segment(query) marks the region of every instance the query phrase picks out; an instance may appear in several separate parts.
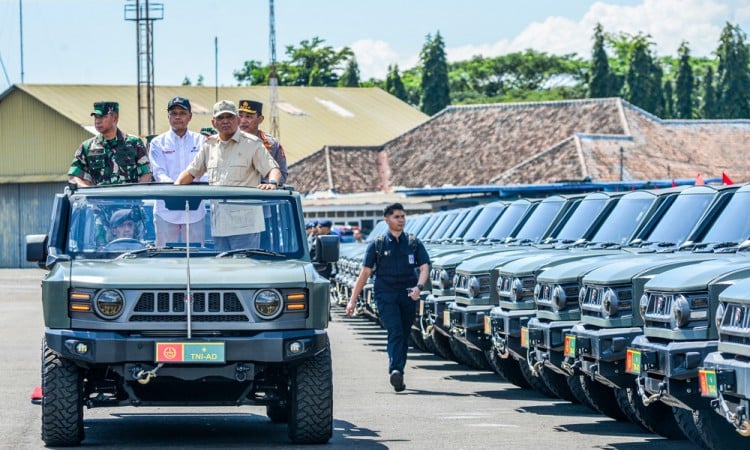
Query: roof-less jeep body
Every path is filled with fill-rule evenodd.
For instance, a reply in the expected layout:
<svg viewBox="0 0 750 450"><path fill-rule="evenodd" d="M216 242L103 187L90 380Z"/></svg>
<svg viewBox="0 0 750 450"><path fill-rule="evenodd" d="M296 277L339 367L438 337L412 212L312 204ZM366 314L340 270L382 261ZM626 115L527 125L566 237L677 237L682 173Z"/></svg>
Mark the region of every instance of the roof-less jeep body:
<svg viewBox="0 0 750 450"><path fill-rule="evenodd" d="M287 189L268 191L251 188L196 185L185 186L142 184L74 189L56 197L49 234L27 236L27 259L49 269L41 285L45 327L42 372L42 438L47 445L76 445L84 439L83 406L190 406L262 404L273 422L287 422L290 440L301 443L325 443L332 435L332 387L330 346L326 330L330 305L328 281L318 275L309 256L299 195ZM158 209L175 221L181 218L192 227L201 227L204 235L198 242L170 242L156 247L153 215ZM338 237L318 239L317 261L330 263L338 257ZM219 239L237 235L250 236L251 247L217 249ZM132 236L112 235L116 224L124 215L134 223Z"/></svg>

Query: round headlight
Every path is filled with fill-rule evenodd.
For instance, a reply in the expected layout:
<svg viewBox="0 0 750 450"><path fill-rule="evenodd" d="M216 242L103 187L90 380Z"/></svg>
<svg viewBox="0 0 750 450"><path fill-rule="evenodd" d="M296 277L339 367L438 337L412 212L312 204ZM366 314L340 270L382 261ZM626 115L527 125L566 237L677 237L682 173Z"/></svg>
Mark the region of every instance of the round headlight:
<svg viewBox="0 0 750 450"><path fill-rule="evenodd" d="M688 323L690 316L690 304L686 298L681 294L674 299L672 307L672 313L671 317L670 324L673 328L679 328L684 326Z"/></svg>
<svg viewBox="0 0 750 450"><path fill-rule="evenodd" d="M510 296L511 301L516 302L523 299L523 295L522 293L523 287L522 281L518 278L514 278L511 283Z"/></svg>
<svg viewBox="0 0 750 450"><path fill-rule="evenodd" d="M601 307L601 313L604 318L609 318L616 315L618 311L619 307L619 300L615 292L611 289L607 289L604 294Z"/></svg>
<svg viewBox="0 0 750 450"><path fill-rule="evenodd" d="M720 302L715 312L715 323L718 331L721 327L726 308L724 303Z"/></svg>
<svg viewBox="0 0 750 450"><path fill-rule="evenodd" d="M106 319L113 319L118 317L123 313L124 297L120 292L115 290L104 290L99 292L95 298L94 303L95 309L98 315Z"/></svg>
<svg viewBox="0 0 750 450"><path fill-rule="evenodd" d="M469 280L468 287L470 297L475 298L480 296L480 284L479 280L475 277L471 277Z"/></svg>
<svg viewBox="0 0 750 450"><path fill-rule="evenodd" d="M264 319L274 319L281 313L283 304L281 294L274 290L264 289L257 292L253 300L253 303L256 311L259 316Z"/></svg>
<svg viewBox="0 0 750 450"><path fill-rule="evenodd" d="M441 270L439 274L440 280L440 284L442 288L443 289L449 289L451 286L451 281L448 272L445 270Z"/></svg>
<svg viewBox="0 0 750 450"><path fill-rule="evenodd" d="M648 306L649 299L647 295L643 294L640 299L639 302L639 312L641 317L644 321L645 323L646 318L646 314Z"/></svg>
<svg viewBox="0 0 750 450"><path fill-rule="evenodd" d="M560 285L556 285L553 290L551 299L552 307L553 311L558 312L565 308L567 299L564 289Z"/></svg>

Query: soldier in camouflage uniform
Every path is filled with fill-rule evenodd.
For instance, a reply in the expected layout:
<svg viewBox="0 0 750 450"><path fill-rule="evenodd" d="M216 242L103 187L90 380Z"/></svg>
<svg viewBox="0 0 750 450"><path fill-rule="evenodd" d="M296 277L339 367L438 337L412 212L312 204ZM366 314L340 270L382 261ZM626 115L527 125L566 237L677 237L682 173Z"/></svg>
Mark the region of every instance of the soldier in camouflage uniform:
<svg viewBox="0 0 750 450"><path fill-rule="evenodd" d="M140 138L122 132L117 126L119 118L119 104L115 102L95 102L91 115L94 116L94 125L99 134L83 142L76 151L68 173L69 181L80 186L102 185L143 182L150 182L152 178L147 149Z"/></svg>
<svg viewBox="0 0 750 450"><path fill-rule="evenodd" d="M240 129L245 132L258 137L271 155L277 163L282 176L278 181L280 185L286 182L288 174L287 162L283 147L278 139L258 128L264 119L262 112L263 103L251 100L240 100L238 109L239 125Z"/></svg>

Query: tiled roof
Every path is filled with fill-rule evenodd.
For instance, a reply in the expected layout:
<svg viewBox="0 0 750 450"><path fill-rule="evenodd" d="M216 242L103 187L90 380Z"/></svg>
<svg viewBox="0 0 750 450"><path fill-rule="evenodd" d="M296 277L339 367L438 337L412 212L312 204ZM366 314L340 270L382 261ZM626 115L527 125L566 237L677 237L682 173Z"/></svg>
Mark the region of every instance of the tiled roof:
<svg viewBox="0 0 750 450"><path fill-rule="evenodd" d="M750 120L710 121L662 120L618 98L548 102L461 106L448 107L427 121L378 148L341 148L329 153L329 160L322 166L313 155L290 168L290 173L304 173L306 178L315 178L314 174L331 170L333 174L326 188L339 193L363 192L366 186L390 190L397 187L414 188L448 185L539 183L589 178L600 181L689 178L700 172L706 177L718 177L724 171L736 181L750 181L750 165L746 164L745 147L750 138ZM298 177L296 185L301 192L314 192L321 183L309 184ZM346 174L337 176L341 166Z"/></svg>

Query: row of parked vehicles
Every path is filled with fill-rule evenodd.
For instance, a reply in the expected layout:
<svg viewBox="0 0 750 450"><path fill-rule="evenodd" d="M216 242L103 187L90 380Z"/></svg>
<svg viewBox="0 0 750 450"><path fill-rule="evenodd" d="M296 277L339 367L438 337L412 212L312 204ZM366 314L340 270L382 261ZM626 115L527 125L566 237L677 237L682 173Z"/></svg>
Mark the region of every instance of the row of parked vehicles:
<svg viewBox="0 0 750 450"><path fill-rule="evenodd" d="M414 346L477 369L493 370L518 387L536 390L548 396L583 404L614 419L633 422L654 433L672 439L688 439L705 448L737 448L750 444L750 249L750 185L699 186L614 193L598 192L585 195L555 195L539 200L498 201L469 208L410 217L406 229L426 242L432 261L429 286L425 288L412 332ZM342 245L332 292L337 301L345 305L360 268L365 245ZM358 303L358 312L378 320L372 289L366 287ZM370 236L381 234L384 229L376 228Z"/></svg>

